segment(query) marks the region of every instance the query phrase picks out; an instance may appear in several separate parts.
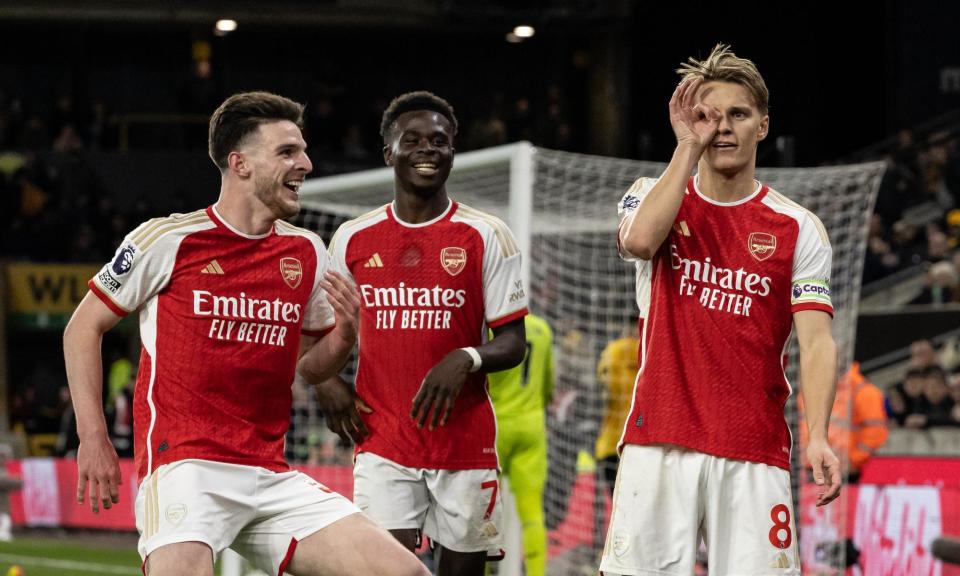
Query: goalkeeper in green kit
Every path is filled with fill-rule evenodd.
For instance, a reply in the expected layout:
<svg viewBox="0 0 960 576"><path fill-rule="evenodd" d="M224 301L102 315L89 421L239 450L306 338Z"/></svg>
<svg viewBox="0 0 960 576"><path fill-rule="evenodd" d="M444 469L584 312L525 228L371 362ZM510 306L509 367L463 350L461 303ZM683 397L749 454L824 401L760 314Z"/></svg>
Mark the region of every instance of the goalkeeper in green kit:
<svg viewBox="0 0 960 576"><path fill-rule="evenodd" d="M553 336L550 326L541 318L529 313L525 319L527 354L523 363L509 370L488 374L489 388L497 419L497 450L501 469L508 479L522 525L522 536L527 576L544 576L546 567L547 539L543 506L543 497L547 474L547 444L545 411L553 391Z"/></svg>

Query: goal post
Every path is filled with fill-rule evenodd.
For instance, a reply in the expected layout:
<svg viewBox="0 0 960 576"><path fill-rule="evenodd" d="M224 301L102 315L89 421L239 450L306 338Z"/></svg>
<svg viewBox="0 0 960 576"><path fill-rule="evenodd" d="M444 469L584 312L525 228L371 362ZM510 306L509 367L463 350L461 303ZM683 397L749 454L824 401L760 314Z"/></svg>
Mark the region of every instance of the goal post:
<svg viewBox="0 0 960 576"><path fill-rule="evenodd" d="M636 309L633 265L618 258L615 237L618 224L616 206L624 191L639 177L658 177L666 164L554 151L523 142L456 155L447 190L451 198L502 218L509 224L523 252L525 286L532 310L549 322L555 333L557 363L554 402L548 414L548 478L544 506L550 535L548 574L573 574L596 568L606 529L609 500L593 458L594 443L601 423L605 393L596 376L597 359L605 344L622 335ZM831 293L836 312L832 329L839 349L838 368L842 374L852 359L861 278L869 220L884 168L883 162L854 165L807 168L767 168L759 170L757 178L818 215L830 235L834 251ZM363 172L307 180L299 191L303 209L294 222L315 231L327 242L341 222L389 202L393 196L393 169L382 168ZM799 535L804 562L815 563L814 552L822 540L844 536L845 510L843 501L832 505L831 515L814 518L815 528ZM287 443L294 447L316 433L321 420L299 421L295 416ZM796 392L799 388L796 345L792 342L787 374ZM787 414L796 440L798 421L794 396L788 405ZM803 471L794 470L795 494L799 497ZM804 503L797 508L797 524L803 526ZM317 413L311 395L307 412ZM843 558L826 560L832 565Z"/></svg>

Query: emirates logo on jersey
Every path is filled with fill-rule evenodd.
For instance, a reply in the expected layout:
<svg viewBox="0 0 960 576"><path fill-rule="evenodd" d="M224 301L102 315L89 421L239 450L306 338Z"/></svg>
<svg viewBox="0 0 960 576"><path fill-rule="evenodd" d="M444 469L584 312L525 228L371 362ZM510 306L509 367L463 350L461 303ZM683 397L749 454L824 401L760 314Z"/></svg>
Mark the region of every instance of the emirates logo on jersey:
<svg viewBox="0 0 960 576"><path fill-rule="evenodd" d="M755 232L748 235L748 249L753 257L759 261L765 260L772 256L776 249L777 243L776 237L769 233Z"/></svg>
<svg viewBox="0 0 960 576"><path fill-rule="evenodd" d="M452 276L458 275L465 267L467 259L467 254L465 249L460 247L446 247L441 250L440 258L442 267Z"/></svg>
<svg viewBox="0 0 960 576"><path fill-rule="evenodd" d="M299 286L302 280L302 269L300 261L295 258L289 257L280 258L280 270L283 280L290 288L295 289Z"/></svg>

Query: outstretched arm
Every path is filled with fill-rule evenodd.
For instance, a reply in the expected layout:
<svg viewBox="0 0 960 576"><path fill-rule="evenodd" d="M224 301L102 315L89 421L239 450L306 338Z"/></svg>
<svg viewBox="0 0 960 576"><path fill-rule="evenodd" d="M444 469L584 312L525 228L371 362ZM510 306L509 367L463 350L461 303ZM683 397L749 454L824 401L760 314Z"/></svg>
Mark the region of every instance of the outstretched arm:
<svg viewBox="0 0 960 576"><path fill-rule="evenodd" d="M119 486L122 482L117 453L109 438L104 412L102 396L103 377L102 372L101 346L102 336L122 319L112 311L92 293L88 292L75 311L65 330L63 344L66 370L77 422L77 430L80 443L77 456L78 473L77 500L82 505L89 485L90 504L93 512L98 513L100 502L106 510L119 501Z"/></svg>
<svg viewBox="0 0 960 576"><path fill-rule="evenodd" d="M688 179L705 148L709 145L717 131L720 117L719 111L696 102L697 91L702 83L702 78L693 78L680 82L669 102L670 121L677 139L677 146L669 165L639 207L622 222L619 234L621 246L629 253L644 260L650 260L657 251L671 229L681 204Z"/></svg>
<svg viewBox="0 0 960 576"><path fill-rule="evenodd" d="M472 356L462 349L454 349L445 356L425 377L413 401L410 417L417 421L419 427L423 427L433 411L429 426L430 430L445 425L456 399L474 364ZM480 357L481 365L479 369L484 372L497 372L519 365L524 359L526 344L524 319L522 317L493 329L494 337L484 345L474 348Z"/></svg>
<svg viewBox="0 0 960 576"><path fill-rule="evenodd" d="M800 365L801 391L803 395L809 436L807 456L812 467L814 480L817 485L825 487L824 491L818 494L817 505L822 506L834 500L839 494L841 487L841 474L839 461L830 448L828 441L828 426L835 395L837 349L831 333L831 316L819 310L805 310L794 313L794 319L800 350Z"/></svg>

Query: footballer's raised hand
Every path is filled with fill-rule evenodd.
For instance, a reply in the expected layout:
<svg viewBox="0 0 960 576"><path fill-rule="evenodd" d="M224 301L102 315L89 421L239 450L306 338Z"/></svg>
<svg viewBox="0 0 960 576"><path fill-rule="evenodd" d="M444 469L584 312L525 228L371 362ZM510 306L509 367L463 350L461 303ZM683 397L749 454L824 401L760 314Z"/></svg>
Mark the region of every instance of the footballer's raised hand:
<svg viewBox="0 0 960 576"><path fill-rule="evenodd" d="M701 152L709 145L718 130L721 114L717 109L708 106L698 101L697 93L703 82L703 77L693 77L682 80L675 90L669 103L670 121L679 145L688 145Z"/></svg>

